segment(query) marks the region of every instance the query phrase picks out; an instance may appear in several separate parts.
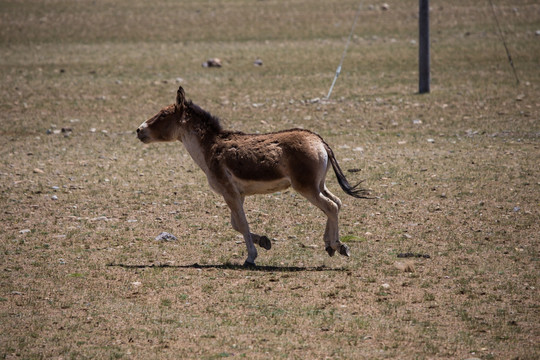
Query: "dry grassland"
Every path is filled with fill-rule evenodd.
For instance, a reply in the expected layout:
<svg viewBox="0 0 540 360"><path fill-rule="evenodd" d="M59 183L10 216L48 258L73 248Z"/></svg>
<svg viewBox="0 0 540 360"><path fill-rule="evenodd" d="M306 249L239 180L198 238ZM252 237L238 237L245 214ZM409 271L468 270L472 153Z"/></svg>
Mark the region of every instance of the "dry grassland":
<svg viewBox="0 0 540 360"><path fill-rule="evenodd" d="M273 359L379 359L383 358L420 359L537 359L540 355L539 239L540 229L540 35L540 4L533 0L493 0L521 84L516 84L488 2L454 1L431 3L432 94L417 95L417 0L393 0L385 12L377 2L365 2L339 79L329 102L316 101L327 93L359 2L346 0L232 1L21 1L0 1L0 222L0 358ZM179 83L193 101L222 118L225 127L248 132L265 132L294 127L305 127L320 133L332 146L343 168L352 182L361 178L379 199L359 200L344 196L331 173L328 186L345 202L340 215L341 238L351 246L352 258L328 257L323 246L324 215L292 191L248 198L246 206L252 230L273 238L273 249L259 252L258 269L242 269L246 248L229 224L229 213L222 199L210 192L203 175L180 144L139 144L133 131L144 120L172 101ZM201 68L201 63L211 57L220 57L225 65L219 69ZM164 230L177 236L179 241L158 243L153 239ZM252 64L258 57L264 62L259 68ZM426 257L400 258L405 253Z"/></svg>

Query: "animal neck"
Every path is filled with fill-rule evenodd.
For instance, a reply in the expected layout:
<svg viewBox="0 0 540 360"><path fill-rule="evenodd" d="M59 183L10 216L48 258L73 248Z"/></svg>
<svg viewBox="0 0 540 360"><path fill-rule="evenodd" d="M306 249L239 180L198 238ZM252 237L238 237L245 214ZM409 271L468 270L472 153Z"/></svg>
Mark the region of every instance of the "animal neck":
<svg viewBox="0 0 540 360"><path fill-rule="evenodd" d="M216 136L223 131L219 119L208 112L204 110L197 105L191 102L189 102L186 109L186 113L187 121L190 127L197 129L201 134L201 136L209 136L211 137Z"/></svg>
<svg viewBox="0 0 540 360"><path fill-rule="evenodd" d="M208 175L208 167L205 154L207 153L211 145L202 141L196 130L191 130L184 133L181 137L181 141L188 152L197 165Z"/></svg>
<svg viewBox="0 0 540 360"><path fill-rule="evenodd" d="M185 119L186 128L180 138L190 155L201 169L206 173L208 173L207 157L221 132L223 131L219 122L219 119L213 116L193 103L189 103L186 110Z"/></svg>

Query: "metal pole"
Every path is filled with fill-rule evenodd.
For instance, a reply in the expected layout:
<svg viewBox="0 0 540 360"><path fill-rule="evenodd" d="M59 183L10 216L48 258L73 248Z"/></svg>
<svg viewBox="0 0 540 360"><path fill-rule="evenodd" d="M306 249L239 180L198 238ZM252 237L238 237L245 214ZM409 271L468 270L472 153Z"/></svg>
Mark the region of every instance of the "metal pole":
<svg viewBox="0 0 540 360"><path fill-rule="evenodd" d="M430 56L429 33L429 0L419 0L419 93L430 93Z"/></svg>

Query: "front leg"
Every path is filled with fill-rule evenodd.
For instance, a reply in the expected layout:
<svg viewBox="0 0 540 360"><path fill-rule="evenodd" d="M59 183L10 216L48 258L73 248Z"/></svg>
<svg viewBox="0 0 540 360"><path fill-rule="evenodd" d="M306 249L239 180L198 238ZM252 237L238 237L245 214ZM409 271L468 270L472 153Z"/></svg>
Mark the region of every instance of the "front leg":
<svg viewBox="0 0 540 360"><path fill-rule="evenodd" d="M271 241L268 237L263 235L263 236L257 234L251 233L251 236L253 240L253 242L266 250L270 250L272 245L271 246Z"/></svg>
<svg viewBox="0 0 540 360"><path fill-rule="evenodd" d="M267 250L270 250L272 245L270 240L267 236L261 235L263 236L254 233L250 233L252 239L254 244L256 244L263 248ZM235 219L234 221L234 216L231 216L231 223L233 227L233 229L239 232L241 232L240 227L237 225Z"/></svg>
<svg viewBox="0 0 540 360"><path fill-rule="evenodd" d="M257 243L261 244L262 237L251 233L249 230L249 226L243 207L243 197L239 195L234 197L225 197L225 200L231 211L231 224L234 229L242 234L247 248L248 256L243 266L250 267L255 266L255 260L257 256L257 251L254 245L254 239Z"/></svg>
<svg viewBox="0 0 540 360"><path fill-rule="evenodd" d="M267 250L270 250L272 245L270 240L267 236L255 234L250 232L250 233L253 243L258 245L263 248ZM231 224L234 230L241 232L241 227L237 225L235 218L235 216L231 215Z"/></svg>

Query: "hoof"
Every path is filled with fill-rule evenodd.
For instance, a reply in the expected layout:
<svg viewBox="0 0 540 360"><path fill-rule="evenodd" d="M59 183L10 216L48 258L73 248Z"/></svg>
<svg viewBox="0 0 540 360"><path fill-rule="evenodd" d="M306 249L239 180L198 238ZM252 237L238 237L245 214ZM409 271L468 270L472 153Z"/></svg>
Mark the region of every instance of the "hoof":
<svg viewBox="0 0 540 360"><path fill-rule="evenodd" d="M249 262L246 260L243 265L244 268L256 268L256 267L255 263Z"/></svg>
<svg viewBox="0 0 540 360"><path fill-rule="evenodd" d="M266 236L261 236L259 240L259 246L267 250L270 250L272 245L270 239Z"/></svg>
<svg viewBox="0 0 540 360"><path fill-rule="evenodd" d="M342 244L339 249L339 253L344 256L349 257L350 257L350 250L348 246L344 244Z"/></svg>
<svg viewBox="0 0 540 360"><path fill-rule="evenodd" d="M330 257L334 256L335 252L335 250L329 246L324 250L326 250Z"/></svg>

